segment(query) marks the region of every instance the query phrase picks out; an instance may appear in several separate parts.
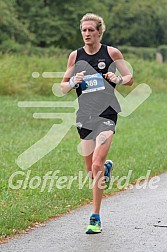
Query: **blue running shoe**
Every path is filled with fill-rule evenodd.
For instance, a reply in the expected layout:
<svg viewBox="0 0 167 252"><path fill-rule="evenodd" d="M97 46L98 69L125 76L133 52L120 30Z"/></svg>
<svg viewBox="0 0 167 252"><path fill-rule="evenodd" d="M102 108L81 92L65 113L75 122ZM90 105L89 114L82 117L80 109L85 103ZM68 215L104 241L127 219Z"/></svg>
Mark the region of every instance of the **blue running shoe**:
<svg viewBox="0 0 167 252"><path fill-rule="evenodd" d="M104 172L105 182L106 186L105 189L108 189L110 184L111 178L111 173L113 169L113 164L112 160L106 160L104 164L105 168L105 174Z"/></svg>
<svg viewBox="0 0 167 252"><path fill-rule="evenodd" d="M90 223L87 228L86 230L86 234L94 234L101 233L102 229L101 227L101 223L100 220L96 220L96 218L92 216L91 218L90 216Z"/></svg>

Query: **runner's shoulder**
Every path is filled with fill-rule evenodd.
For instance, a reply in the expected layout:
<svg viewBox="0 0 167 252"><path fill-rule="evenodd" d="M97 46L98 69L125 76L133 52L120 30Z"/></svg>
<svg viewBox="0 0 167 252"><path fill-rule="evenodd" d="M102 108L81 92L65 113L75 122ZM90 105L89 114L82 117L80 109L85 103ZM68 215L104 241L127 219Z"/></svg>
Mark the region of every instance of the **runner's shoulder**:
<svg viewBox="0 0 167 252"><path fill-rule="evenodd" d="M119 49L111 46L107 46L108 52L109 54L113 60L122 59L123 57L123 56Z"/></svg>
<svg viewBox="0 0 167 252"><path fill-rule="evenodd" d="M69 56L69 58L73 59L74 61L76 58L77 54L77 50L75 50L71 52Z"/></svg>
<svg viewBox="0 0 167 252"><path fill-rule="evenodd" d="M70 66L74 65L76 60L77 54L77 50L75 50L71 52L68 59L68 66Z"/></svg>

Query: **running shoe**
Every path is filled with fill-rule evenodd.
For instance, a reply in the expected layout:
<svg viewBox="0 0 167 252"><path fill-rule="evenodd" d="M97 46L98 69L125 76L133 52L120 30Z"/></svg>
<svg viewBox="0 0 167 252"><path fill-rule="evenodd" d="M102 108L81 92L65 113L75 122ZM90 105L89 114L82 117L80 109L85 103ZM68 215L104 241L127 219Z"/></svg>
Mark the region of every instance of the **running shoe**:
<svg viewBox="0 0 167 252"><path fill-rule="evenodd" d="M105 182L106 186L105 189L108 189L110 184L111 178L111 173L113 169L113 164L112 160L106 160L104 164L105 168L105 174L104 172Z"/></svg>
<svg viewBox="0 0 167 252"><path fill-rule="evenodd" d="M91 218L90 216L90 223L87 228L86 230L86 234L92 234L101 233L102 229L101 227L101 223L100 220L96 220L96 218L92 216Z"/></svg>

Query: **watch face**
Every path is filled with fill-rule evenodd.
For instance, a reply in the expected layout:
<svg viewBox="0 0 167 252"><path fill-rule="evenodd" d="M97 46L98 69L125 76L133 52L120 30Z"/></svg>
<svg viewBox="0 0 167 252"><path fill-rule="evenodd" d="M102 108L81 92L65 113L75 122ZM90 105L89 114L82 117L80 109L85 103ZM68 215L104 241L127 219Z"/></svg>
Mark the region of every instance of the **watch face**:
<svg viewBox="0 0 167 252"><path fill-rule="evenodd" d="M118 76L119 80L119 83L117 84L121 84L123 81L122 77L120 76Z"/></svg>

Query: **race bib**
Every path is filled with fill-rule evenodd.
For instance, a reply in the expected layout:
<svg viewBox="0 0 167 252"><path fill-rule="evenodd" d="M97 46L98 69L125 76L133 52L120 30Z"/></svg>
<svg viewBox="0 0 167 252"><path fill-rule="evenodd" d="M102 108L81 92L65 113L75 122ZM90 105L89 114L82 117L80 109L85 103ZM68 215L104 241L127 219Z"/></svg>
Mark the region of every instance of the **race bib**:
<svg viewBox="0 0 167 252"><path fill-rule="evenodd" d="M98 74L88 75L84 76L83 80L81 84L82 93L88 93L97 91L102 90L106 89L105 88L104 81L102 75L100 73L96 73Z"/></svg>

